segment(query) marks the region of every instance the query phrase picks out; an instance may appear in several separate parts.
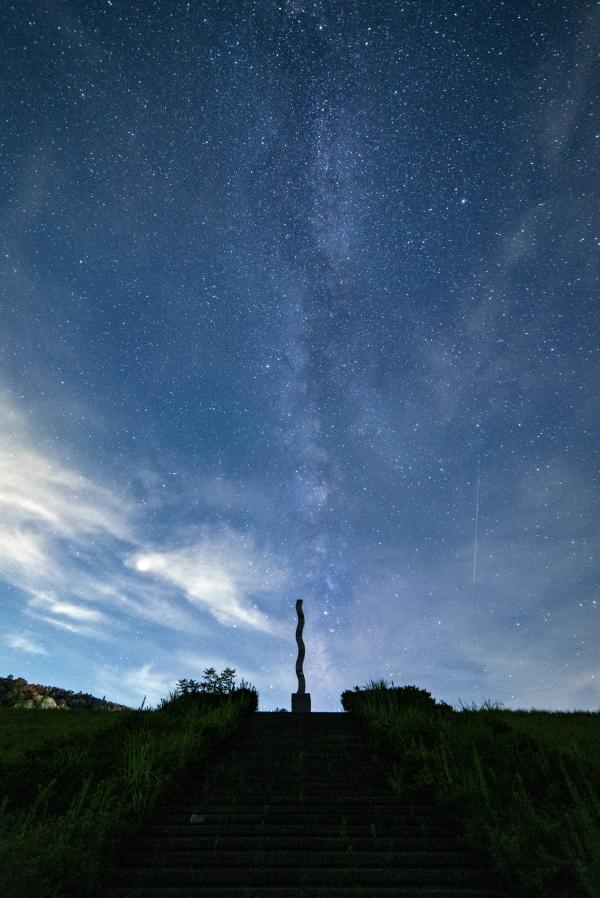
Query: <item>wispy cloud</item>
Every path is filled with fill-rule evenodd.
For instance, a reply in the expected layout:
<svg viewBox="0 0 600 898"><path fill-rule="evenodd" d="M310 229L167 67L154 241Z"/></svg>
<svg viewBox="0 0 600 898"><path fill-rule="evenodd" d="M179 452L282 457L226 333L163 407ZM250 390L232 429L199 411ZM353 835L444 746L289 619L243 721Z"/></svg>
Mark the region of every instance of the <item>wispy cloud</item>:
<svg viewBox="0 0 600 898"><path fill-rule="evenodd" d="M24 609L29 616L68 632L89 636L102 636L111 616L94 606L95 595L86 588L90 567L104 568L103 575L109 581L114 565L116 547L130 543L133 537L130 525L131 510L125 502L72 467L39 450L25 418L4 398L0 396L0 410L5 424L0 437L0 577L29 596Z"/></svg>
<svg viewBox="0 0 600 898"><path fill-rule="evenodd" d="M45 593L40 593L31 596L27 602L26 611L29 616L47 623L56 628L64 631L86 636L107 638L107 631L103 629L103 625L109 625L110 617L103 612L87 604L62 600L51 594Z"/></svg>
<svg viewBox="0 0 600 898"><path fill-rule="evenodd" d="M26 635L21 633L11 633L6 637L6 641L10 648L15 650L37 655L47 655L48 653L43 647L32 640Z"/></svg>
<svg viewBox="0 0 600 898"><path fill-rule="evenodd" d="M139 705L145 696L147 706L158 703L162 698L166 698L175 687L176 681L170 673L157 670L152 663L148 662L134 667L118 670L111 668L103 668L98 672L96 680L98 693L114 696L114 700L134 706Z"/></svg>
<svg viewBox="0 0 600 898"><path fill-rule="evenodd" d="M283 588L287 579L284 571L263 552L259 551L253 539L225 526L216 530L203 529L198 540L186 547L169 551L138 551L128 561L136 571L173 585L182 590L190 602L207 611L221 624L248 628L273 633L278 630L267 614L260 611L254 600L258 596L273 593Z"/></svg>
<svg viewBox="0 0 600 898"><path fill-rule="evenodd" d="M198 633L203 611L223 626L247 628L272 634L278 632L275 623L258 607L257 599L266 600L287 581L282 567L248 535L230 527L205 525L193 542L181 535L183 546L155 544L150 548L138 534L144 529L132 503L69 466L40 451L24 417L0 395L0 410L7 425L0 437L0 577L28 595L24 609L29 616L66 632L104 639L114 638L115 632L143 619L179 630ZM221 479L218 486L232 502L239 492Z"/></svg>
<svg viewBox="0 0 600 898"><path fill-rule="evenodd" d="M39 608L52 614L79 622L102 622L106 620L106 616L101 611L85 606L59 600L52 596L48 595L39 595L31 598L29 604L31 608Z"/></svg>
<svg viewBox="0 0 600 898"><path fill-rule="evenodd" d="M27 590L36 590L42 584L65 588L65 551L78 553L101 540L117 541L132 540L128 520L130 511L122 500L62 463L43 454L34 448L34 441L27 432L26 423L5 400L0 403L3 419L13 425L5 428L0 439L0 576Z"/></svg>

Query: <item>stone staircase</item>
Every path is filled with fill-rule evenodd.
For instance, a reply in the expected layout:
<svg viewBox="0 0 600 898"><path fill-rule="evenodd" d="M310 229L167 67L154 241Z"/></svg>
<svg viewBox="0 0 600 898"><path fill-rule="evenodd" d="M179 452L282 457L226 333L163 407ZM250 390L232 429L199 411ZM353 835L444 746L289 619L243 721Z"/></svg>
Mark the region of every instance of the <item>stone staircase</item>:
<svg viewBox="0 0 600 898"><path fill-rule="evenodd" d="M371 752L367 735L350 715L343 713L290 714L258 712L252 716L221 759L213 761L157 811L133 844L125 847L114 871L105 898L384 898L502 898L503 892L492 884L490 872L469 854L456 828L438 816L433 806L411 806L394 795L378 760Z"/></svg>

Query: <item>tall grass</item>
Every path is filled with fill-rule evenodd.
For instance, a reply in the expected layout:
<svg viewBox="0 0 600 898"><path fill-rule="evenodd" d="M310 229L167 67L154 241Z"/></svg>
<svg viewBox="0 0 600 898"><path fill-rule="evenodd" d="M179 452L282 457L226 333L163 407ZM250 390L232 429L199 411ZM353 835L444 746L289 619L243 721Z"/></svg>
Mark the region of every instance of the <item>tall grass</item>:
<svg viewBox="0 0 600 898"><path fill-rule="evenodd" d="M562 751L560 739L538 739L526 733L522 722L518 729L510 725L510 713L488 702L480 708L462 706L457 713L436 713L436 708L403 707L396 702L392 691L381 687L363 691L352 710L365 722L381 754L387 759L393 787L411 801L433 801L453 825L462 824L466 839L473 851L489 864L509 894L525 898L600 898L600 765L582 749Z"/></svg>
<svg viewBox="0 0 600 898"><path fill-rule="evenodd" d="M14 759L30 750L44 746L57 739L100 732L121 722L127 711L111 711L102 709L62 710L48 710L33 713L29 710L1 707L0 712L0 763L7 760Z"/></svg>
<svg viewBox="0 0 600 898"><path fill-rule="evenodd" d="M22 758L0 764L0 831L0 893L3 898L91 898L101 893L110 863L123 839L133 835L166 790L176 785L193 764L195 771L217 745L230 737L253 707L247 696L234 693L212 708L184 704L180 707L127 713L118 724L103 733L64 741L54 749L32 750Z"/></svg>

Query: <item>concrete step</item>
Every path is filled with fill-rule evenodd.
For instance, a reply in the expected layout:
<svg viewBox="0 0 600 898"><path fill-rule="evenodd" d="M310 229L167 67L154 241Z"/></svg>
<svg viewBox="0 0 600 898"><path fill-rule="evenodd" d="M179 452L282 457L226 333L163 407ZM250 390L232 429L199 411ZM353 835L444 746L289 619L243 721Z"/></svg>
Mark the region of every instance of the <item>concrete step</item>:
<svg viewBox="0 0 600 898"><path fill-rule="evenodd" d="M456 867L443 866L439 868L423 867L406 868L402 866L363 867L348 865L333 867L269 867L265 866L245 867L240 869L192 866L160 866L122 867L116 873L114 884L145 886L231 886L336 886L340 888L346 886L403 886L434 885L458 887L464 885L479 886L486 885L488 871L463 865Z"/></svg>
<svg viewBox="0 0 600 898"><path fill-rule="evenodd" d="M372 744L365 734L345 734L322 736L289 732L281 734L269 733L248 733L244 741L231 741L227 747L227 751L234 753L244 750L246 746L253 750L257 748L272 753L274 749L286 748L291 751L307 751L312 754L316 754L319 750L341 750L345 752L352 749L356 749L370 753L374 750Z"/></svg>
<svg viewBox="0 0 600 898"><path fill-rule="evenodd" d="M339 759L330 762L325 758L310 764L306 762L287 763L258 758L244 763L233 760L228 764L216 764L205 771L202 780L211 781L220 777L250 777L296 781L300 775L307 780L317 781L327 777L336 780L346 780L351 783L388 781L389 775L378 770L371 761L353 763L349 760L342 763Z"/></svg>
<svg viewBox="0 0 600 898"><path fill-rule="evenodd" d="M251 781L247 782L232 781L228 784L215 784L210 787L187 790L184 795L173 794L168 798L180 804L182 800L213 800L221 796L232 796L237 800L242 797L251 802L259 801L268 795L269 801L293 801L306 798L325 799L331 796L350 801L369 801L372 796L376 801L384 799L398 803L407 803L405 799L383 783L353 787L347 783L329 784L280 783L265 780L264 782Z"/></svg>
<svg viewBox="0 0 600 898"><path fill-rule="evenodd" d="M259 808L253 809L242 806L233 805L220 810L208 808L197 812L195 817L200 819L192 819L192 814L165 813L156 821L165 825L196 826L225 823L230 826L237 825L253 825L270 824L281 827L284 832L289 823L317 827L330 824L367 825L375 823L384 828L394 825L414 826L421 825L428 828L437 825L448 828L444 819L430 815L406 815L396 814L392 809L371 807L362 812L343 805L324 807L317 809L310 805L297 805L287 809Z"/></svg>
<svg viewBox="0 0 600 898"><path fill-rule="evenodd" d="M353 796L364 797L373 794L389 797L404 804L415 800L393 790L389 782L381 781L367 783L361 782L337 781L330 784L312 783L297 777L284 779L236 778L232 777L227 781L217 781L194 784L190 783L186 792L174 791L164 798L164 801L186 800L208 795L231 794L241 791L250 796L268 793L272 795L296 795L300 794L325 795L340 794L349 798ZM423 804L428 802L423 798Z"/></svg>
<svg viewBox="0 0 600 898"><path fill-rule="evenodd" d="M255 730L247 732L245 740L233 740L228 744L228 749L233 751L241 749L247 745L251 747L262 746L269 750L274 746L288 745L290 748L299 749L322 747L331 746L341 747L344 749L352 747L365 747L370 749L370 743L363 732L345 733L314 734L309 732L291 731L277 733L273 731L265 732Z"/></svg>
<svg viewBox="0 0 600 898"><path fill-rule="evenodd" d="M304 818L299 821L288 821L285 826L273 821L262 823L221 820L214 820L199 824L173 824L157 822L147 823L141 832L140 836L165 837L170 838L182 836L187 837L197 833L207 837L219 837L224 839L230 836L243 837L260 835L264 837L279 836L298 839L317 834L323 837L372 838L381 839L429 836L433 838L443 838L448 836L447 827L436 827L414 819L405 823L394 821L383 826L377 822L365 821L355 822L329 821L325 823L321 821L317 831L313 820Z"/></svg>
<svg viewBox="0 0 600 898"><path fill-rule="evenodd" d="M230 743L226 752L231 755L244 753L246 748L252 753L256 751L274 756L277 752L300 753L313 757L317 756L322 752L330 755L338 751L346 755L353 751L357 751L366 756L371 756L374 752L373 744L364 737L334 737L326 739L309 737L305 738L291 735L279 738L270 736L258 739L249 739L242 744Z"/></svg>
<svg viewBox="0 0 600 898"><path fill-rule="evenodd" d="M366 776L375 779L384 777L376 765L376 761L369 757L358 757L354 759L350 756L345 757L338 754L330 756L323 754L319 757L304 757L300 756L288 758L277 757L273 758L256 753L252 758L238 759L232 758L226 767L221 765L222 770L227 769L233 772L240 770L259 772L263 775L267 775L271 772L290 775L299 770L311 775L320 773L322 777L326 772L337 773L339 777L348 775L354 780L359 780ZM219 766L215 766L214 770L218 770Z"/></svg>
<svg viewBox="0 0 600 898"><path fill-rule="evenodd" d="M261 740L252 740L242 746L231 746L229 751L231 755L241 754L247 748L251 753L260 752L261 754L273 756L283 752L290 754L300 754L314 758L321 754L330 755L339 752L346 756L355 750L366 757L370 757L373 753L373 748L364 738L348 739L344 737L326 740L318 739L301 740L290 736L289 738Z"/></svg>
<svg viewBox="0 0 600 898"><path fill-rule="evenodd" d="M326 776L338 779L348 779L353 782L386 780L388 775L377 768L372 761L352 763L351 759L345 760L324 757L310 762L306 759L293 762L256 757L245 761L233 759L227 765L219 761L206 770L203 777L211 778L226 775L253 774L261 777L280 778L287 777L294 778L299 770L308 779L321 779Z"/></svg>
<svg viewBox="0 0 600 898"><path fill-rule="evenodd" d="M394 801L348 801L332 796L329 800L316 798L303 801L298 800L284 803L267 799L255 802L237 801L220 801L205 799L191 804L190 813L212 813L259 814L280 815L285 820L288 815L297 813L317 815L327 815L333 813L343 813L349 816L362 817L366 814L384 815L395 818L404 818L442 816L432 811L421 811L417 808L411 808ZM170 808L164 808L163 814L179 815L188 813L187 808L176 805Z"/></svg>
<svg viewBox="0 0 600 898"><path fill-rule="evenodd" d="M333 712L321 712L313 711L309 714L278 713L257 711L252 715L251 724L256 725L260 724L263 729L279 729L289 727L326 731L345 728L349 730L355 729L359 726L356 720L345 711Z"/></svg>
<svg viewBox="0 0 600 898"><path fill-rule="evenodd" d="M290 886L283 888L279 886L240 887L233 886L197 888L193 887L157 887L147 886L142 888L114 887L106 892L104 898L507 898L503 892L487 888L470 887L418 886L413 887L379 886L374 888L364 887L338 887Z"/></svg>
<svg viewBox="0 0 600 898"><path fill-rule="evenodd" d="M424 815L435 813L436 807L423 805L418 806L407 804L398 797L387 793L372 793L367 791L363 794L345 794L338 792L327 793L317 792L313 794L303 790L299 792L283 794L276 791L272 793L263 791L255 794L245 792L212 794L201 796L195 796L185 801L178 801L167 805L163 804L157 809L156 814L167 813L195 813L200 808L215 808L244 805L249 808L259 808L268 807L285 809L302 805L320 806L341 805L349 808L364 809L375 806L390 807L397 813Z"/></svg>
<svg viewBox="0 0 600 898"><path fill-rule="evenodd" d="M350 742L365 739L365 733L361 728L355 729L342 729L334 727L329 729L317 730L304 727L278 728L265 728L262 721L252 721L245 732L245 741L238 737L230 741L229 745L234 746L246 741L250 743L272 740L274 742L280 742L285 740L301 742L316 742L324 743L337 740L346 739Z"/></svg>
<svg viewBox="0 0 600 898"><path fill-rule="evenodd" d="M295 756L302 756L317 760L320 755L333 758L339 753L345 757L355 751L365 758L371 757L373 749L370 743L364 739L353 740L351 744L344 738L337 739L326 742L314 739L305 740L291 735L288 738L277 739L269 737L265 741L257 740L237 745L232 743L224 757L244 757L250 762L253 757L269 757L286 763Z"/></svg>
<svg viewBox="0 0 600 898"><path fill-rule="evenodd" d="M165 849L159 853L141 849L130 854L127 859L126 866L139 867L151 867L238 868L245 869L260 866L269 868L340 867L379 868L390 865L401 865L403 869L427 869L464 866L466 860L465 851L393 851L383 845L379 850L350 850L326 851L322 849L308 850L301 847L278 850L259 848L253 851L243 850L234 851L223 845L210 851Z"/></svg>
<svg viewBox="0 0 600 898"><path fill-rule="evenodd" d="M283 746L273 753L253 750L252 755L237 757L233 754L227 766L239 766L245 769L260 769L266 773L270 768L291 770L298 766L302 766L308 769L323 770L324 765L330 766L340 770L348 770L358 775L363 771L368 772L377 770L375 758L370 753L357 750L355 754L335 750L330 752L323 750L314 753L290 752L289 747Z"/></svg>
<svg viewBox="0 0 600 898"><path fill-rule="evenodd" d="M263 809L289 811L309 806L316 811L320 809L326 810L332 807L342 807L354 812L363 812L370 808L381 808L399 814L424 816L435 812L435 808L408 805L392 795L357 796L353 795L346 796L336 793L322 795L298 794L286 797L276 793L251 798L245 795L216 795L194 798L184 802L175 802L171 805L162 805L156 813L194 813L201 809L223 810L245 806L248 810Z"/></svg>
<svg viewBox="0 0 600 898"><path fill-rule="evenodd" d="M321 748L329 746L341 747L345 750L356 747L371 748L364 734L358 733L321 734L317 735L309 733L294 733L290 731L283 733L253 731L247 733L243 743L230 742L230 750L238 749L247 745L251 748L259 746L263 747L270 751L275 747L286 745L293 749L310 749L315 751L317 747Z"/></svg>
<svg viewBox="0 0 600 898"><path fill-rule="evenodd" d="M350 844L353 851L369 851L380 844L393 851L462 851L465 846L464 840L454 837L405 836L401 837L374 837L370 835L366 837L357 836L351 839L328 835L326 836L313 834L294 839L294 845L307 851L346 851ZM137 848L141 851L171 850L212 851L217 848L229 851L277 851L286 850L290 844L290 839L286 836L276 834L264 836L258 835L238 836L231 834L224 837L218 834L213 836L198 834L200 835L156 836L149 835L138 839Z"/></svg>
<svg viewBox="0 0 600 898"><path fill-rule="evenodd" d="M290 719L287 726L283 726L272 719L262 719L256 713L249 722L247 729L248 734L264 734L275 735L284 733L301 734L309 734L315 737L319 737L331 735L364 735L364 729L356 719L352 719L346 714L341 714L338 720L320 721L314 716L310 719L301 720L296 717ZM269 712L265 712L265 718L268 716Z"/></svg>
<svg viewBox="0 0 600 898"><path fill-rule="evenodd" d="M271 739L275 741L290 740L324 742L342 739L355 740L364 738L365 734L361 728L345 729L338 727L331 727L320 730L304 726L265 728L262 721L251 721L244 735L249 742L260 741ZM240 744L242 740L238 738L231 740L230 745Z"/></svg>
<svg viewBox="0 0 600 898"><path fill-rule="evenodd" d="M320 761L311 766L306 765L296 766L285 765L275 762L270 762L268 766L263 762L252 763L223 764L215 765L205 771L204 781L227 777L254 776L263 779L287 781L295 782L299 768L306 782L342 782L346 781L353 784L383 782L389 782L389 774L376 769L330 762L326 758Z"/></svg>
<svg viewBox="0 0 600 898"><path fill-rule="evenodd" d="M269 774L271 770L276 771L290 770L300 765L305 769L323 774L328 771L349 773L356 778L368 777L377 778L384 778L385 774L368 755L361 759L361 764L354 763L351 756L346 757L338 753L322 754L318 757L302 756L286 756L278 755L271 758L254 752L254 755L231 757L226 764L224 760L214 761L204 770L231 770L242 769L249 770L254 769L259 770L264 774Z"/></svg>

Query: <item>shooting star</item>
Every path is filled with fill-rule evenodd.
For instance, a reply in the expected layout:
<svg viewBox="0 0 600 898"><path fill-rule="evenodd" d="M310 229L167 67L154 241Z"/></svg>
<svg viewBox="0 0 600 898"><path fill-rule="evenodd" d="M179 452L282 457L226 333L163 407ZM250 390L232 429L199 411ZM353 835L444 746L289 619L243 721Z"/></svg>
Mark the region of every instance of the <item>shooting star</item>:
<svg viewBox="0 0 600 898"><path fill-rule="evenodd" d="M475 517L474 551L473 566L473 585L476 585L477 567L478 541L478 529L479 507L480 477L480 458L478 454L477 461L477 473L476 494Z"/></svg>

